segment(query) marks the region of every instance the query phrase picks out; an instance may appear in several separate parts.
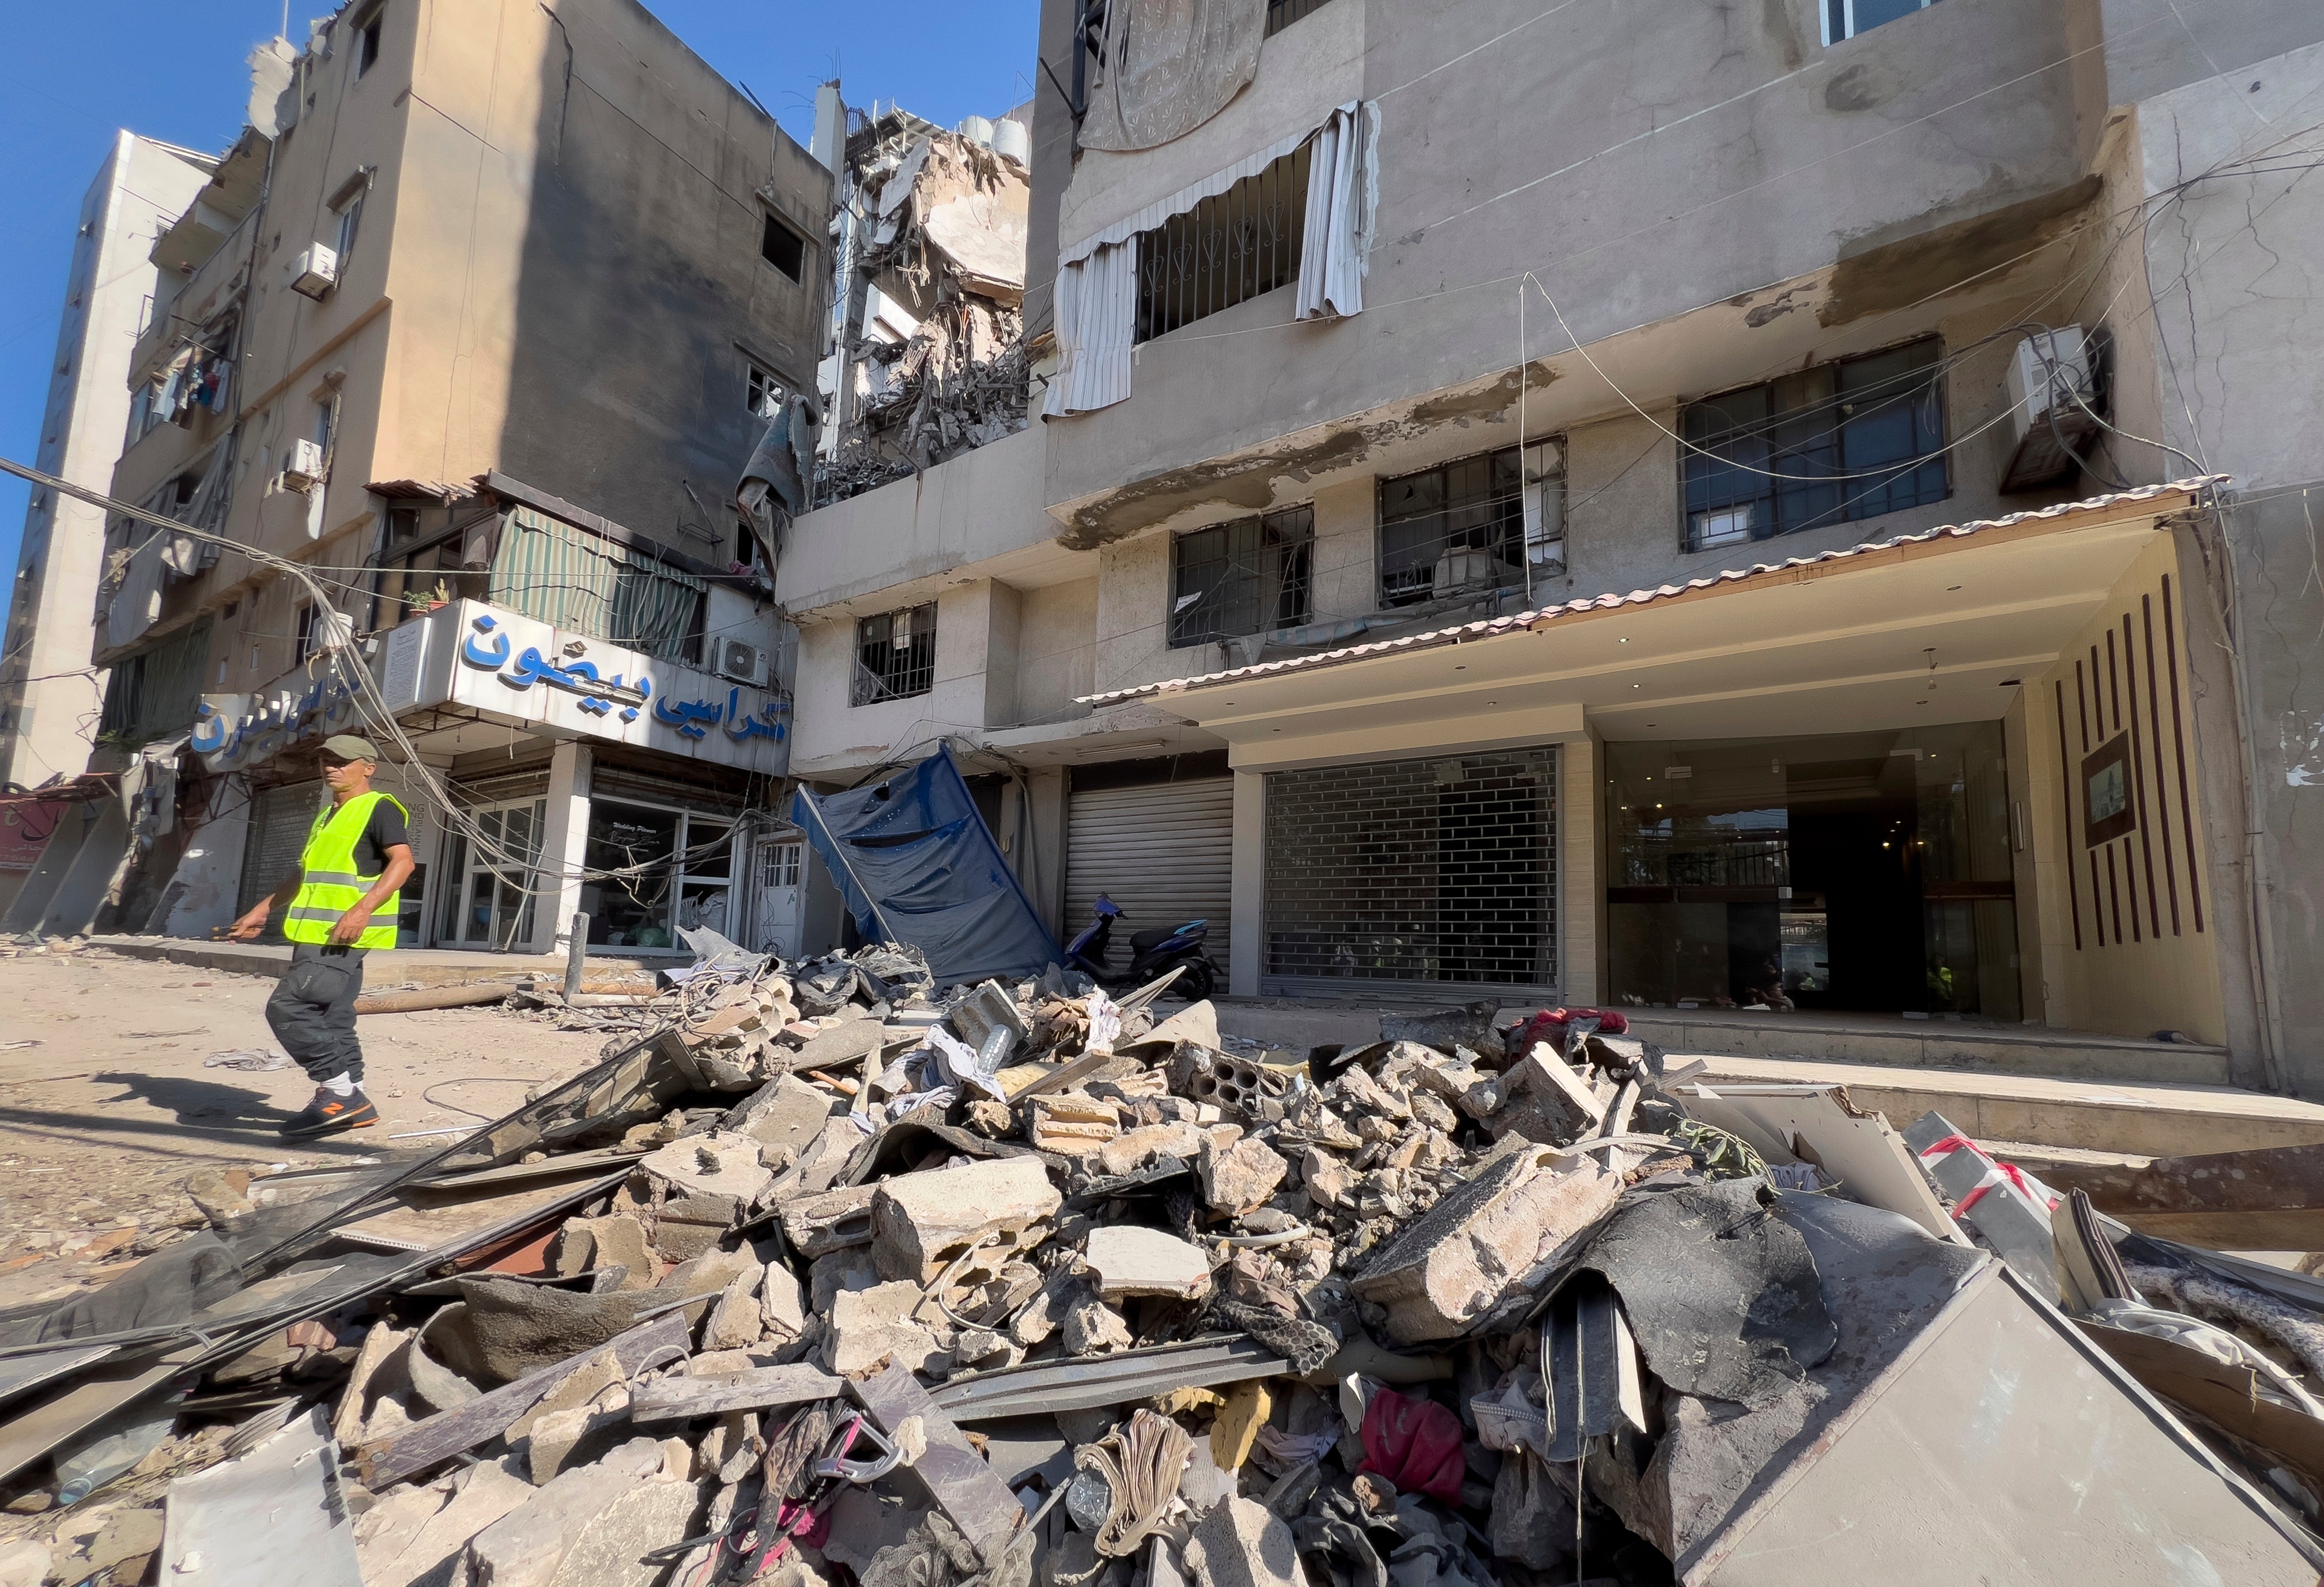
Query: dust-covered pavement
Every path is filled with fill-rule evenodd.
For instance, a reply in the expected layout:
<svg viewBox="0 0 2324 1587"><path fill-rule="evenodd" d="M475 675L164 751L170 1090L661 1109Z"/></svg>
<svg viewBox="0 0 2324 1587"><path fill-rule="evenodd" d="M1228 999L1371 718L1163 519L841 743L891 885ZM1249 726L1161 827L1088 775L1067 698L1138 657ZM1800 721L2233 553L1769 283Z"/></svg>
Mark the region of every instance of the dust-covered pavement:
<svg viewBox="0 0 2324 1587"><path fill-rule="evenodd" d="M28 953L0 959L0 1306L61 1297L115 1271L201 1218L180 1185L200 1170L301 1167L442 1147L448 1136L392 1142L392 1134L478 1122L519 1106L532 1084L566 1077L596 1061L604 1033L567 1033L493 1007L364 1016L359 1028L366 1056L365 1087L383 1114L378 1127L290 1146L274 1132L313 1093L296 1067L257 1074L203 1064L219 1051L275 1047L262 1012L273 981L83 951Z"/></svg>

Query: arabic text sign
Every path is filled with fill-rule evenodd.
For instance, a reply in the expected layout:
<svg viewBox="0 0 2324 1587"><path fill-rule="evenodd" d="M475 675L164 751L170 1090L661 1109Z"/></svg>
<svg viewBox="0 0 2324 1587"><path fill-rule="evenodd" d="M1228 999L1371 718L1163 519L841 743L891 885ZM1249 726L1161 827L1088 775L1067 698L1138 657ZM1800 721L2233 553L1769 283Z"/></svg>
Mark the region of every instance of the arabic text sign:
<svg viewBox="0 0 2324 1587"><path fill-rule="evenodd" d="M455 649L444 697L475 708L595 738L606 739L777 774L788 765L788 700L763 689L730 683L692 668L677 666L480 603L462 602L431 616L428 649ZM431 655L419 669L432 680L440 666Z"/></svg>

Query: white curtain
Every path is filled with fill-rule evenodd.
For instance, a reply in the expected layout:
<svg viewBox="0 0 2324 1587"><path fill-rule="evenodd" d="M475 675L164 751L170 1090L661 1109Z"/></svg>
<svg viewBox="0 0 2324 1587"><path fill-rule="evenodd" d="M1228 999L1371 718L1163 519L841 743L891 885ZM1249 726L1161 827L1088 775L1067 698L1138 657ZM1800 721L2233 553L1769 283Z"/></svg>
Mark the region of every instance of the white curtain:
<svg viewBox="0 0 2324 1587"><path fill-rule="evenodd" d="M1361 310L1370 203L1371 107L1361 104L1339 106L1317 131L1310 163L1301 267L1297 283L1296 318L1304 319L1352 315Z"/></svg>
<svg viewBox="0 0 2324 1587"><path fill-rule="evenodd" d="M1116 222L1064 250L1056 286L1056 323L1061 362L1043 402L1044 418L1064 417L1111 405L1129 397L1135 331L1138 236L1235 185L1314 139L1296 315L1299 318L1356 314L1361 308L1360 284L1374 198L1370 170L1378 113L1370 104L1351 101L1334 109L1320 126L1293 134Z"/></svg>
<svg viewBox="0 0 2324 1587"><path fill-rule="evenodd" d="M1098 248L1062 266L1057 280L1056 321L1061 353L1059 366L1047 389L1042 411L1045 417L1061 417L1110 406L1130 395L1136 302L1136 245L1135 236Z"/></svg>

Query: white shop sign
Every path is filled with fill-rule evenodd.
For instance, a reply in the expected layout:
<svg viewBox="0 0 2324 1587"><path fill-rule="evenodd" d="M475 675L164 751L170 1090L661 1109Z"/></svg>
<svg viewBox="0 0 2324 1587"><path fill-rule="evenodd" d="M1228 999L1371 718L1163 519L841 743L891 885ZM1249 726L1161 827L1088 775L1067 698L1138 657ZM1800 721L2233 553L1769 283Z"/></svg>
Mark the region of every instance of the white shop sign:
<svg viewBox="0 0 2324 1587"><path fill-rule="evenodd" d="M549 734L611 741L775 776L787 771L789 701L772 692L669 663L479 602L461 601L405 622L382 637L374 669L383 696L398 716L447 704L465 706L503 722L538 727ZM309 664L321 678L297 673L254 697L205 697L192 747L215 771L249 765L304 737L364 729L343 683L318 661Z"/></svg>

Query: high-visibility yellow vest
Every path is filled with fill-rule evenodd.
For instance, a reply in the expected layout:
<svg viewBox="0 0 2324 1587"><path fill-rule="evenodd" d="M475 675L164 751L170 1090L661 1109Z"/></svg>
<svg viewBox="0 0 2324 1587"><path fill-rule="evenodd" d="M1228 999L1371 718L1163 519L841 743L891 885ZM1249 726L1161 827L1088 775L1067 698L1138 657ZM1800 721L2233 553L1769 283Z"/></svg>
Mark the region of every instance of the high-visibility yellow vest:
<svg viewBox="0 0 2324 1587"><path fill-rule="evenodd" d="M376 802L385 798L401 811L405 808L390 795L373 791L318 813L301 855L301 884L286 915L282 930L288 941L325 945L343 913L359 903L379 875L363 876L355 871L355 851ZM400 901L400 891L383 900L354 946L368 949L395 946Z"/></svg>

